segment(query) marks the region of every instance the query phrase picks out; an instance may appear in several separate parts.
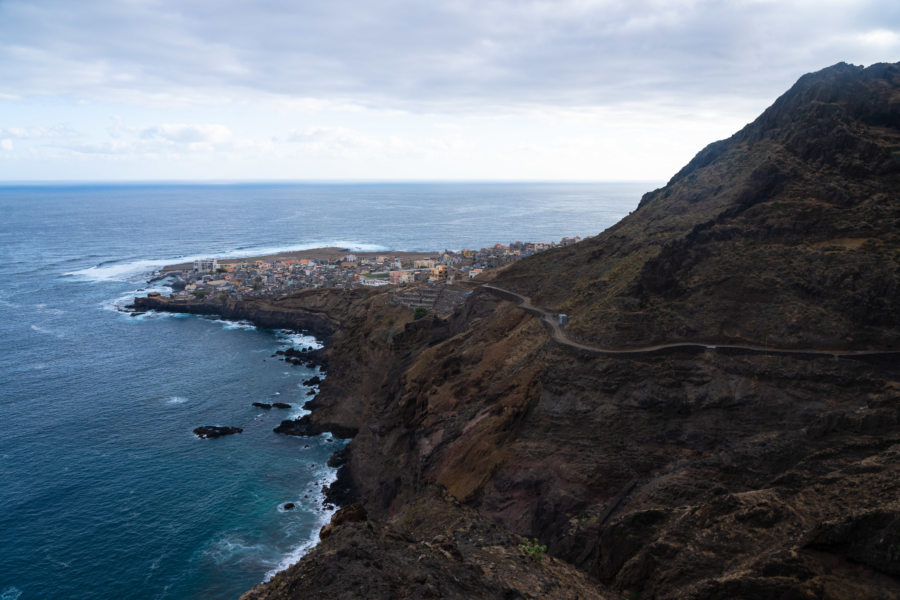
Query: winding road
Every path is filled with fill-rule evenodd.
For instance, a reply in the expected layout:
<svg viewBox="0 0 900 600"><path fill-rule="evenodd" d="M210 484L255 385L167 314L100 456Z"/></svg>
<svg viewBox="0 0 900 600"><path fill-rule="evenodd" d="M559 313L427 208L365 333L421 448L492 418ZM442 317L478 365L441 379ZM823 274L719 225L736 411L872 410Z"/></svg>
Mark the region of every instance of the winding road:
<svg viewBox="0 0 900 600"><path fill-rule="evenodd" d="M550 329L552 339L557 343L580 350L600 354L621 355L651 353L673 349L699 349L704 350L731 349L768 354L795 355L819 355L837 358L900 354L900 350L831 350L794 348L788 349L748 344L689 342L679 342L627 348L619 347L604 347L585 344L571 339L562 329L557 314L535 306L529 297L488 284L482 284L480 288L490 291L506 299L518 302L518 307L539 317Z"/></svg>

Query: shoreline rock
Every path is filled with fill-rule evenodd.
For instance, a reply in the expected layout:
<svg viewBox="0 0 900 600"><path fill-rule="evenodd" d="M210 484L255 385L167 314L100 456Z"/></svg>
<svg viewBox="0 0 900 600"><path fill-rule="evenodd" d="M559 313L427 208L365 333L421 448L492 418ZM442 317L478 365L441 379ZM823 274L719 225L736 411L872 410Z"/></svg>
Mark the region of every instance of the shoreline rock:
<svg viewBox="0 0 900 600"><path fill-rule="evenodd" d="M215 438L238 433L242 433L243 429L238 427L228 426L202 426L193 429L193 433L202 439Z"/></svg>
<svg viewBox="0 0 900 600"><path fill-rule="evenodd" d="M280 434L308 437L316 436L325 433L330 433L335 437L343 439L349 439L355 437L359 430L336 423L324 423L320 424L313 421L308 414L298 419L282 421L273 431Z"/></svg>

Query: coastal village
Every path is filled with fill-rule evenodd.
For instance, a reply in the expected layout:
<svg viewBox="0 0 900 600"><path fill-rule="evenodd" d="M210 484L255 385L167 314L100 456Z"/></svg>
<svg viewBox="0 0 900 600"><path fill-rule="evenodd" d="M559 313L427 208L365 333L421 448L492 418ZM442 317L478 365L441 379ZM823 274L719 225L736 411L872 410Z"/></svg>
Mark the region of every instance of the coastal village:
<svg viewBox="0 0 900 600"><path fill-rule="evenodd" d="M405 285L425 283L438 284L451 284L457 281L471 279L486 270L500 267L520 259L554 247L570 245L581 241L581 237L564 237L560 242L540 243L516 241L507 245L499 244L478 250L445 251L432 253L416 252L374 252L356 253L336 248L310 250L253 259L219 260L213 258L167 267L160 273L159 278L166 278L173 289L172 299L200 299L211 296L224 300L230 297L236 299L282 294L306 288L340 288L364 286ZM431 293L428 304L438 301L440 293ZM417 295L429 295L429 290L418 287ZM409 300L411 304L422 304L423 298Z"/></svg>

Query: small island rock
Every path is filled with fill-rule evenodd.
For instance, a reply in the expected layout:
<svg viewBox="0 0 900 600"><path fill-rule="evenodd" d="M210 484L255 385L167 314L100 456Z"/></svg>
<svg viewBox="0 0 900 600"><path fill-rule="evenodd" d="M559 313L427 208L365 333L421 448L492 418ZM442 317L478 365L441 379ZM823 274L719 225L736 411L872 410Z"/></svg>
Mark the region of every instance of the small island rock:
<svg viewBox="0 0 900 600"><path fill-rule="evenodd" d="M243 432L242 428L227 426L202 426L194 429L193 433L202 439L215 438L223 436Z"/></svg>

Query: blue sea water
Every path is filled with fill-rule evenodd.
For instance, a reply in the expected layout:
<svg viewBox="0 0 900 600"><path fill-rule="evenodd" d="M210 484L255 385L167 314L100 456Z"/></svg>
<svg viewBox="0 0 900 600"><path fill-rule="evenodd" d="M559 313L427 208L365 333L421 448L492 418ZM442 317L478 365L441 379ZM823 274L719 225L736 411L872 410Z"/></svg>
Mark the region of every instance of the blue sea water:
<svg viewBox="0 0 900 600"><path fill-rule="evenodd" d="M322 505L321 489L335 474L324 462L341 443L327 435L306 439L273 434L279 420L300 415L309 390L301 383L316 371L287 364L271 356L278 348L318 343L313 338L209 318L155 314L133 317L116 310L142 289L155 268L201 256L252 256L285 249L336 245L365 249L425 250L475 248L514 241L553 241L565 236L596 234L625 216L654 183L615 184L396 184L76 185L0 186L0 599L166 599L233 598L301 556L330 514ZM207 423L243 427L243 434L199 441L190 430ZM250 406L253 401L292 403L294 409L265 411ZM298 506L284 511L286 501Z"/></svg>

